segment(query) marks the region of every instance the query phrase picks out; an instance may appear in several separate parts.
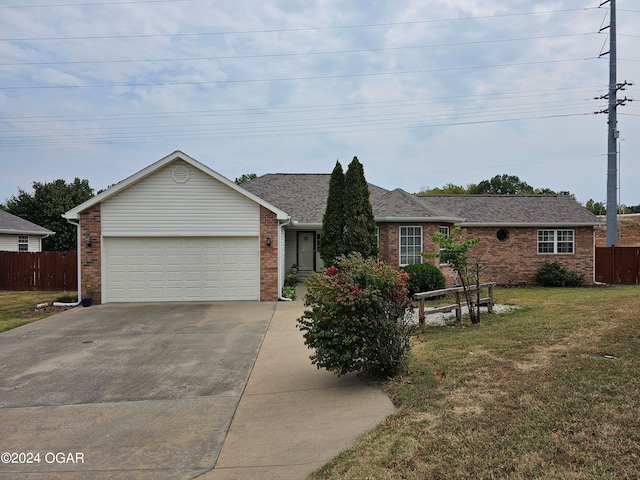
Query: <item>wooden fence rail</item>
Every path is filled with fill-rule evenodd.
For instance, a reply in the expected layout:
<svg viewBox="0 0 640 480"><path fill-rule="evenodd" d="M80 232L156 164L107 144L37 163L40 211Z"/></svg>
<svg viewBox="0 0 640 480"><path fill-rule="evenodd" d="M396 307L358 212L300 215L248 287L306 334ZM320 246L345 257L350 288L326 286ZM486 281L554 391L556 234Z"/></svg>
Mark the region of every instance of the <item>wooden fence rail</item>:
<svg viewBox="0 0 640 480"><path fill-rule="evenodd" d="M425 324L425 315L444 312L456 311L456 317L457 321L462 321L462 307L467 305L467 302L462 300L463 287L454 287L418 293L413 296L419 300L419 325L422 329ZM453 294L455 297L455 304L448 305L432 308L425 310L425 299L430 298L434 298ZM480 299L480 304L486 306L491 314L493 310L494 301L493 290L497 283L494 282L484 283L479 285L480 290L487 289L488 296ZM474 291L479 290L475 285L468 287L470 291Z"/></svg>
<svg viewBox="0 0 640 480"><path fill-rule="evenodd" d="M44 291L61 291L66 290L77 291L77 255L75 251L48 251L46 252L0 252L0 290L25 291L37 290Z"/></svg>

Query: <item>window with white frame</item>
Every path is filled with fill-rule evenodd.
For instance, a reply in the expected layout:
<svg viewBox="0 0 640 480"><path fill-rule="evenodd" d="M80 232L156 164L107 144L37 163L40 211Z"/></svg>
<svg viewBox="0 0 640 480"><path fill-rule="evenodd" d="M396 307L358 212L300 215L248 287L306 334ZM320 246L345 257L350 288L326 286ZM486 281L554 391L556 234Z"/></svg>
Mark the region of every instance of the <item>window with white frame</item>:
<svg viewBox="0 0 640 480"><path fill-rule="evenodd" d="M439 232L447 237L449 237L450 233L450 229L448 225L440 225L439 228ZM448 265L449 263L448 261L444 260L440 256L440 265ZM440 254L442 254L443 248L440 248Z"/></svg>
<svg viewBox="0 0 640 480"><path fill-rule="evenodd" d="M421 254L422 250L422 227L418 226L400 226L400 265L402 266L412 264L417 264L422 263L422 258Z"/></svg>
<svg viewBox="0 0 640 480"><path fill-rule="evenodd" d="M550 230L538 230L538 254L574 254L574 230Z"/></svg>
<svg viewBox="0 0 640 480"><path fill-rule="evenodd" d="M28 252L29 250L29 237L26 235L19 235L18 238L18 251L21 252Z"/></svg>

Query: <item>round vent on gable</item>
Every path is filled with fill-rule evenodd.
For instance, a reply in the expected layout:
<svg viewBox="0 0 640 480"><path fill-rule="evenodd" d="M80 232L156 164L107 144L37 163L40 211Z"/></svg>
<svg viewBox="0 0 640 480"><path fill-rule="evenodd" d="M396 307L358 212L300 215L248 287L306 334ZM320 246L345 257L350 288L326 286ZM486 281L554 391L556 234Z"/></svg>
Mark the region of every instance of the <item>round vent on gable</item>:
<svg viewBox="0 0 640 480"><path fill-rule="evenodd" d="M181 184L185 183L189 180L190 176L190 171L186 166L182 165L178 165L173 169L172 173L172 177L175 182Z"/></svg>

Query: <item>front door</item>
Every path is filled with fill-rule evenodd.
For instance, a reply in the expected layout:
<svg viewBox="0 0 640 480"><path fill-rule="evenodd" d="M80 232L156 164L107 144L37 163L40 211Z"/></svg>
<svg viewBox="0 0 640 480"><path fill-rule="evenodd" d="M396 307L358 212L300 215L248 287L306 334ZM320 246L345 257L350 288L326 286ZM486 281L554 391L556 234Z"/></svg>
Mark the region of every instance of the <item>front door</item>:
<svg viewBox="0 0 640 480"><path fill-rule="evenodd" d="M315 232L306 232L302 231L297 233L297 263L299 271L315 271Z"/></svg>

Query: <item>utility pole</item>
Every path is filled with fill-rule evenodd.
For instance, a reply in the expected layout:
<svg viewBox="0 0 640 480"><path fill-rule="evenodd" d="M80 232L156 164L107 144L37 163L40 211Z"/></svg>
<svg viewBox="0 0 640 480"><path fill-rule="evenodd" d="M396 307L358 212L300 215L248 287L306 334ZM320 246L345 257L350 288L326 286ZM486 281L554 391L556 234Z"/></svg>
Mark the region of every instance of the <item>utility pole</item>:
<svg viewBox="0 0 640 480"><path fill-rule="evenodd" d="M615 0L605 0L600 7L610 2L610 25L599 30L609 29L610 51L599 55L602 56L608 53L610 58L609 67L609 85L608 94L595 99L608 99L608 109L596 113L608 113L608 131L607 194L606 217L606 247L615 246L618 242L617 215L618 204L617 200L618 178L618 162L617 141L619 134L617 127L617 107L632 99L625 98L621 100L617 100L617 90L625 90L626 85L633 85L629 82L617 84L617 61L616 38L616 15Z"/></svg>
<svg viewBox="0 0 640 480"><path fill-rule="evenodd" d="M617 138L619 134L617 127L617 61L616 38L616 17L615 0L610 0L610 42L609 61L608 128L608 153L607 186L606 229L606 246L610 247L618 244L617 213Z"/></svg>

